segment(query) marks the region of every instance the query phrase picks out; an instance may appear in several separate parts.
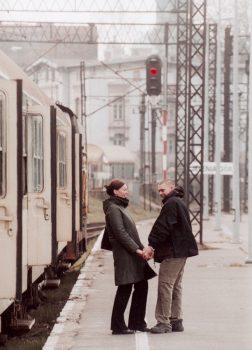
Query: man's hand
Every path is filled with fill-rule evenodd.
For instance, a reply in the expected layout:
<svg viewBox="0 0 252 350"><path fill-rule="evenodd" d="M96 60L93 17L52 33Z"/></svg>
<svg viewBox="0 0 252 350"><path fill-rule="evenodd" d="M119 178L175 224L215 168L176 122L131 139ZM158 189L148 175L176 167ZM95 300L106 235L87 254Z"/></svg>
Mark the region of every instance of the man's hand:
<svg viewBox="0 0 252 350"><path fill-rule="evenodd" d="M153 258L154 256L154 251L153 247L149 246L147 248L146 246L143 250L143 257L145 260L149 260Z"/></svg>

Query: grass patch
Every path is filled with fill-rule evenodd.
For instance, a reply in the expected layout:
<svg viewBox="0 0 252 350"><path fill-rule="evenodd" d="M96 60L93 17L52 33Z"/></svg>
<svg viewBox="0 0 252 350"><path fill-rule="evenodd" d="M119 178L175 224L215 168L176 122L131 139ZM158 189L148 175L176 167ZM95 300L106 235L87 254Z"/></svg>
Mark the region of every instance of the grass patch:
<svg viewBox="0 0 252 350"><path fill-rule="evenodd" d="M103 222L105 221L103 209L102 204L103 199L99 199L89 196L88 204L88 208L87 221L89 223Z"/></svg>
<svg viewBox="0 0 252 350"><path fill-rule="evenodd" d="M88 223L100 222L104 222L105 220L102 204L103 199L98 199L90 196L89 198L88 215ZM139 207L129 204L128 210L132 216L132 217L136 222L138 221L156 218L159 212L159 210L144 210L143 208Z"/></svg>

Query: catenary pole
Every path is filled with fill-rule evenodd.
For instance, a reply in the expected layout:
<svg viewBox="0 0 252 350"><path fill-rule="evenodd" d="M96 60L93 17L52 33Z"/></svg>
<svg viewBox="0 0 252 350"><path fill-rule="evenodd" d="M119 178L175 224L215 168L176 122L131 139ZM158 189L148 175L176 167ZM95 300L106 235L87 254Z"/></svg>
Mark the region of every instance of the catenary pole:
<svg viewBox="0 0 252 350"><path fill-rule="evenodd" d="M163 179L166 180L167 178L167 154L168 150L167 143L167 110L168 106L167 85L167 78L168 50L168 30L169 28L167 22L165 25L165 51L163 75L163 98L162 119L162 130L163 150Z"/></svg>
<svg viewBox="0 0 252 350"><path fill-rule="evenodd" d="M206 37L205 68L205 104L204 125L204 161L206 162L208 161L209 153L209 136L208 138L209 132L209 23L207 23L206 28ZM208 221L209 217L209 188L208 175L204 175L204 181L203 183L204 187L203 192L204 190L204 198L203 215L203 219Z"/></svg>
<svg viewBox="0 0 252 350"><path fill-rule="evenodd" d="M145 151L145 115L146 111L145 98L145 94L142 94L142 96L141 103L139 108L140 118L140 183L143 187L144 207L145 210L146 208L146 188L145 181L146 177L145 170L146 169L145 165L146 160Z"/></svg>
<svg viewBox="0 0 252 350"><path fill-rule="evenodd" d="M248 121L250 118L249 125L249 133L248 158L248 212L248 256L246 260L246 263L252 263L252 122L251 118L252 114L252 5L250 2L250 22L249 20L250 26L250 50L249 73L249 116Z"/></svg>
<svg viewBox="0 0 252 350"><path fill-rule="evenodd" d="M221 177L220 172L221 150L221 137L222 139L221 132L221 0L219 0L218 11L217 37L217 51L216 74L216 113L215 136L216 134L215 141L215 160L216 164L215 187L215 206L216 210L215 225L215 230L221 230Z"/></svg>
<svg viewBox="0 0 252 350"><path fill-rule="evenodd" d="M237 0L234 0L235 10L234 17L234 21L233 46L233 164L234 168L233 181L233 201L234 217L234 221L232 239L232 243L238 243L240 234L239 235L240 217L240 187L239 164L240 149L239 134L239 121L240 117L239 108L238 85L238 56L239 52L238 45L238 5Z"/></svg>

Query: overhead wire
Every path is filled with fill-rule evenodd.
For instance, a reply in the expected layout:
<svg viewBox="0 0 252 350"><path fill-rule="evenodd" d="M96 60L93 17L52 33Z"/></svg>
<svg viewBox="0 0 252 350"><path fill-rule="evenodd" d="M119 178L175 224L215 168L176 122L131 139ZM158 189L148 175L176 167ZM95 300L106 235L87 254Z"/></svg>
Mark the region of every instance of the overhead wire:
<svg viewBox="0 0 252 350"><path fill-rule="evenodd" d="M107 64L100 60L99 62L104 66L113 72L114 72L114 74L118 76L125 81L130 85L141 92L141 93L145 93L145 91L141 90L139 87L134 84L128 79L119 73Z"/></svg>
<svg viewBox="0 0 252 350"><path fill-rule="evenodd" d="M117 97L117 98L114 99L102 106L88 114L87 113L87 117L88 117L96 113L104 108L121 99L125 97L130 94L134 91L138 89L137 88L136 86L135 88L122 95ZM145 82L144 84L142 84L138 87L141 87L145 85Z"/></svg>

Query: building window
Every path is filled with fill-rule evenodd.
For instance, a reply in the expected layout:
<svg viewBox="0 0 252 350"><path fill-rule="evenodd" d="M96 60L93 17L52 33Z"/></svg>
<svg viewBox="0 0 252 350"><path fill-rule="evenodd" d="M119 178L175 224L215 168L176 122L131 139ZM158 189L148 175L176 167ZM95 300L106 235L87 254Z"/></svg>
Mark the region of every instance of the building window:
<svg viewBox="0 0 252 350"><path fill-rule="evenodd" d="M117 178L132 179L134 176L134 164L132 163L113 163L112 162L111 167L112 178Z"/></svg>
<svg viewBox="0 0 252 350"><path fill-rule="evenodd" d="M119 100L113 104L113 116L114 120L125 120L125 112L124 103L124 99L121 99Z"/></svg>
<svg viewBox="0 0 252 350"><path fill-rule="evenodd" d="M45 81L48 82L49 80L49 75L50 75L49 71L49 67L47 66L46 65L45 72Z"/></svg>
<svg viewBox="0 0 252 350"><path fill-rule="evenodd" d="M169 140L169 152L172 153L173 151L173 140Z"/></svg>
<svg viewBox="0 0 252 350"><path fill-rule="evenodd" d="M119 134L115 134L113 138L113 144L116 145L125 146L125 135L120 133Z"/></svg>
<svg viewBox="0 0 252 350"><path fill-rule="evenodd" d="M6 119L5 102L5 98L4 94L0 91L0 197L4 197L6 193L6 136L5 138L6 132L6 122L5 124Z"/></svg>
<svg viewBox="0 0 252 350"><path fill-rule="evenodd" d="M66 135L62 133L59 133L57 139L57 147L58 153L57 155L58 171L57 177L58 181L58 188L65 188L67 184L67 172L66 153Z"/></svg>
<svg viewBox="0 0 252 350"><path fill-rule="evenodd" d="M43 190L44 182L44 163L43 140L43 123L42 116L32 116L31 121L32 153L32 162L31 160L32 168L32 176L31 191L34 192L40 192Z"/></svg>
<svg viewBox="0 0 252 350"><path fill-rule="evenodd" d="M51 68L51 79L54 83L55 79L55 69Z"/></svg>

